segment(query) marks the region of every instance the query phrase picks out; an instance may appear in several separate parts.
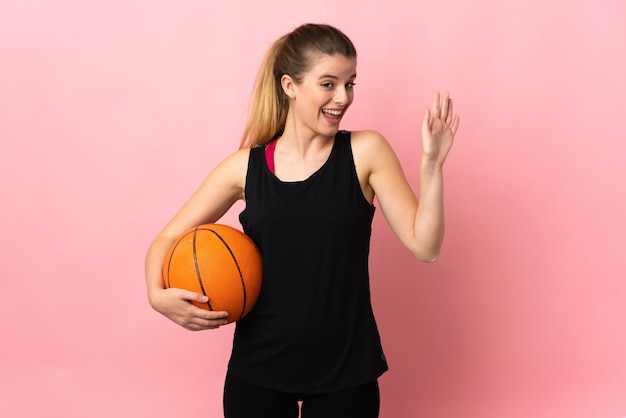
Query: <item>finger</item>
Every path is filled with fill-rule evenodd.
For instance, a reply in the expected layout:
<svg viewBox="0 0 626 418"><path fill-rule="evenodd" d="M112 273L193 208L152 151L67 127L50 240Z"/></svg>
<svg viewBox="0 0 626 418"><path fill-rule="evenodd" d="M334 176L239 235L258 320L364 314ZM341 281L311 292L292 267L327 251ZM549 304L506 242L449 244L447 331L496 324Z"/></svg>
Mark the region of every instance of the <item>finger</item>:
<svg viewBox="0 0 626 418"><path fill-rule="evenodd" d="M438 118L440 114L441 106L441 99L439 91L437 91L434 96L433 100L432 111L432 117L434 118Z"/></svg>
<svg viewBox="0 0 626 418"><path fill-rule="evenodd" d="M220 327L218 326L207 326L200 324L190 323L192 324L184 324L183 327L188 330L193 331L202 331L212 329L216 329Z"/></svg>
<svg viewBox="0 0 626 418"><path fill-rule="evenodd" d="M451 125L450 126L451 132L455 135L458 129L460 122L460 116L456 115L453 120Z"/></svg>
<svg viewBox="0 0 626 418"><path fill-rule="evenodd" d="M192 293L188 296L188 300L200 303L207 303L209 302L209 298L205 295L204 294L189 292Z"/></svg>
<svg viewBox="0 0 626 418"><path fill-rule="evenodd" d="M422 136L426 136L430 134L430 110L426 107L422 123Z"/></svg>
<svg viewBox="0 0 626 418"><path fill-rule="evenodd" d="M198 312L197 310L196 316L205 320L220 320L228 317L228 312L224 311L211 311L204 309L198 308Z"/></svg>
<svg viewBox="0 0 626 418"><path fill-rule="evenodd" d="M204 303L208 302L208 298L206 295L179 288L171 288L170 291L177 292L177 296L181 299L200 303Z"/></svg>
<svg viewBox="0 0 626 418"><path fill-rule="evenodd" d="M196 316L192 317L186 321L182 324L186 329L193 330L216 329L228 323L227 317L221 313L213 319L208 319L200 316Z"/></svg>
<svg viewBox="0 0 626 418"><path fill-rule="evenodd" d="M194 324L200 327L207 329L214 329L218 328L223 325L225 325L229 322L225 318L223 319L210 320L198 319L194 320Z"/></svg>
<svg viewBox="0 0 626 418"><path fill-rule="evenodd" d="M446 124L449 126L454 119L453 108L453 101L450 97L449 101L447 117L445 120Z"/></svg>
<svg viewBox="0 0 626 418"><path fill-rule="evenodd" d="M205 329L205 328L197 324L191 323L184 323L182 324L181 324L184 328L190 331L200 331Z"/></svg>
<svg viewBox="0 0 626 418"><path fill-rule="evenodd" d="M444 93L441 100L441 104L440 119L445 122L448 116L449 106L449 94L448 92L444 92Z"/></svg>

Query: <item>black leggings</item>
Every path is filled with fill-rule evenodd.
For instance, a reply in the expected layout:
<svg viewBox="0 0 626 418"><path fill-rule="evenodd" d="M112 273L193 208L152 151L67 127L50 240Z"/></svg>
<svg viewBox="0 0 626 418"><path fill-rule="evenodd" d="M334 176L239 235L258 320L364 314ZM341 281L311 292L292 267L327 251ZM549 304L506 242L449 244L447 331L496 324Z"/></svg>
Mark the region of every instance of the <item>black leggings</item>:
<svg viewBox="0 0 626 418"><path fill-rule="evenodd" d="M299 411L298 401L302 401L301 418L344 418L348 417L371 418L377 418L379 414L380 396L378 382L374 381L359 387L335 393L322 395L301 395L281 392L268 389L246 382L227 373L224 392L224 410L225 418L297 418Z"/></svg>

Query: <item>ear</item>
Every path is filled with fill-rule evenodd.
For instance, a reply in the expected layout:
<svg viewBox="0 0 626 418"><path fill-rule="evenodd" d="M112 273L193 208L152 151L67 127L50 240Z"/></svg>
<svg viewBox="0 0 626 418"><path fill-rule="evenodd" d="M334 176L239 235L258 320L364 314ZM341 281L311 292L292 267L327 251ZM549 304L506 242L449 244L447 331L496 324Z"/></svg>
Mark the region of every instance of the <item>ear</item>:
<svg viewBox="0 0 626 418"><path fill-rule="evenodd" d="M286 74L284 74L281 78L281 86L286 95L291 99L295 99L295 90L296 84L292 77Z"/></svg>

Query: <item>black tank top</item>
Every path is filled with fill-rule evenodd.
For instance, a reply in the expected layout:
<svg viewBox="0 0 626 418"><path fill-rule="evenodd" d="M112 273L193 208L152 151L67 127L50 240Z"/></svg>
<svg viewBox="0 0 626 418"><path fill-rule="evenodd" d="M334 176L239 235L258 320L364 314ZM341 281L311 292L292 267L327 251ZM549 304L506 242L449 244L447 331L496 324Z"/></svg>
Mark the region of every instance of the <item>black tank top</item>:
<svg viewBox="0 0 626 418"><path fill-rule="evenodd" d="M336 136L329 158L321 168L304 181L283 182L270 172L265 161L264 147L251 148L245 187L246 206L239 217L245 233L258 245L263 257L263 286L257 304L248 316L237 322L229 371L236 377L267 388L291 393L314 394L328 393L350 388L372 381L386 371L387 367L370 302L368 259L372 221L375 209L364 197L357 177L352 154L349 132L341 131Z"/></svg>

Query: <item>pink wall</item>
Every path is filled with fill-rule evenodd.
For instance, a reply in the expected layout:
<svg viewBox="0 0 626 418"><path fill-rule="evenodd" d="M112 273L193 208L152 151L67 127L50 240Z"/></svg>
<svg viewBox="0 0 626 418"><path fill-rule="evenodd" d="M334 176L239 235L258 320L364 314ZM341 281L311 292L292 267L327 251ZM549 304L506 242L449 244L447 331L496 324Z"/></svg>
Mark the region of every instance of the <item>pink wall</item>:
<svg viewBox="0 0 626 418"><path fill-rule="evenodd" d="M265 49L279 35L306 21L333 23L348 32L360 52L357 97L344 129L380 129L395 147L413 184L417 186L418 138L420 116L435 89L450 89L462 116L461 131L447 166L447 238L440 262L430 266L412 260L377 213L371 261L374 304L391 369L382 379L382 417L467 418L626 417L626 281L625 244L626 182L624 129L626 6L622 0L570 1L462 1L415 2L331 1L299 3L271 0L240 8L238 2L113 0L108 2L7 0L0 3L0 194L2 201L0 248L0 417L218 417L221 413L222 384L233 326L215 332L190 333L168 322L148 307L143 282L143 258L150 240L216 163L236 148L253 79ZM239 207L223 220L235 226Z"/></svg>

